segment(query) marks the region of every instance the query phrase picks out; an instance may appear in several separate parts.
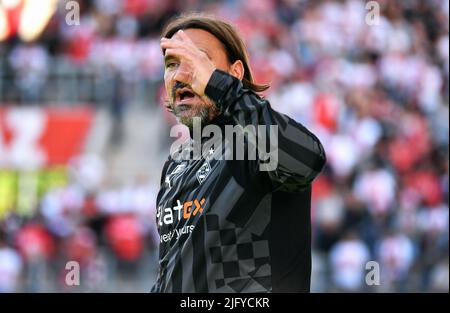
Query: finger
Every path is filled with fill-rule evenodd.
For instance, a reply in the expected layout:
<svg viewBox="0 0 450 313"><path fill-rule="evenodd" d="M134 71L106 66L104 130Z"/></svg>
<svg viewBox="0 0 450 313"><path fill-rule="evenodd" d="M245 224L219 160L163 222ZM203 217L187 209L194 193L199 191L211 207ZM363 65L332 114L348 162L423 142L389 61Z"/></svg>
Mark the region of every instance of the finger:
<svg viewBox="0 0 450 313"><path fill-rule="evenodd" d="M186 44L170 42L165 42L160 44L161 48L165 51L165 56L167 56L167 50L170 50L171 53L176 53L177 55L181 55L184 57L188 57L192 55L193 55L193 51Z"/></svg>
<svg viewBox="0 0 450 313"><path fill-rule="evenodd" d="M191 39L183 30L179 30L177 38L179 38L180 43L185 47L195 50L198 50L198 48Z"/></svg>
<svg viewBox="0 0 450 313"><path fill-rule="evenodd" d="M162 41L160 44L160 45L163 49L172 48L182 48L185 46L179 41L175 41L170 40L166 41Z"/></svg>
<svg viewBox="0 0 450 313"><path fill-rule="evenodd" d="M190 62L192 59L192 53L188 50L182 47L183 48L167 48L165 51L165 57L169 56L173 56L179 58L180 60L184 60L190 63Z"/></svg>
<svg viewBox="0 0 450 313"><path fill-rule="evenodd" d="M164 37L163 36L160 40L161 42L165 42L178 41L178 42L181 41L178 35L177 37L175 36L174 36L170 38Z"/></svg>
<svg viewBox="0 0 450 313"><path fill-rule="evenodd" d="M171 38L164 37L160 39L160 42L177 42L183 44L184 42L178 34L179 33L175 33Z"/></svg>
<svg viewBox="0 0 450 313"><path fill-rule="evenodd" d="M184 57L184 52L177 48L166 48L165 52L165 56Z"/></svg>
<svg viewBox="0 0 450 313"><path fill-rule="evenodd" d="M179 37L182 41L189 42L187 43L193 44L192 40L190 38L183 30L180 30L176 33L178 33Z"/></svg>

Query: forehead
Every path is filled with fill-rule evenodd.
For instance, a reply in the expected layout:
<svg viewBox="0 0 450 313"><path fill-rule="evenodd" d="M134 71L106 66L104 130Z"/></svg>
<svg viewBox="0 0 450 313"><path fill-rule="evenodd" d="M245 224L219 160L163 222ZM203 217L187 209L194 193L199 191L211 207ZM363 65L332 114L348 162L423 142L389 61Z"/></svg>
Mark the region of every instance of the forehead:
<svg viewBox="0 0 450 313"><path fill-rule="evenodd" d="M198 48L206 52L211 57L225 56L225 50L223 44L213 35L205 30L199 29L189 28L191 29L185 29L184 31L186 34ZM178 34L174 34L173 38L178 38Z"/></svg>

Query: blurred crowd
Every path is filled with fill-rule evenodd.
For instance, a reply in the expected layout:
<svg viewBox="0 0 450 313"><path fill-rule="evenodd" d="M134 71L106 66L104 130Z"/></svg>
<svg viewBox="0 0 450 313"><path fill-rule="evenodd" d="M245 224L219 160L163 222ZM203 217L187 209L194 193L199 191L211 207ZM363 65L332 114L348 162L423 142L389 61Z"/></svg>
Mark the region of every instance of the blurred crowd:
<svg viewBox="0 0 450 313"><path fill-rule="evenodd" d="M0 223L0 292L24 291L31 292L75 291L80 292L92 291L99 292L130 291L145 292L151 289L157 264L157 251L159 239L156 228L155 203L157 188L146 176L138 177L133 181L124 181L119 184L108 180L104 162L95 155L82 155L71 160L66 169L67 184L51 188L43 194L34 212L24 216L12 211ZM70 261L76 261L79 271L72 277ZM70 285L70 279L78 277L80 283Z"/></svg>
<svg viewBox="0 0 450 313"><path fill-rule="evenodd" d="M15 99L24 103L42 101L40 92L52 64L63 62L67 68L88 68L112 82L111 112L119 123L126 115L125 106L136 94L143 82L156 86L151 99L143 97L140 101L150 103L166 117L168 126L175 122L161 102L163 69L159 40L160 31L169 18L182 12L197 11L209 12L234 23L245 39L256 80L261 83L270 82L271 87L265 94L274 108L296 119L318 135L327 151L328 164L313 186L312 218L313 222L313 265L312 292L449 292L449 203L448 199L449 119L449 4L447 0L371 1L371 7L361 0L331 1L278 0L170 1L140 0L80 0L81 18L79 27L65 24L63 3L38 41L24 43L16 38L0 44L1 67L9 85L0 102ZM154 209L157 187L142 178L117 186L105 182L106 170L102 161L88 158L69 165L69 185L50 191L42 197L35 217L24 219L12 214L1 222L0 253L0 291L33 290L39 266L45 266L59 277L64 270L61 260L79 260L96 288L102 290L107 284L99 273L134 270L149 259L142 256L156 250L159 241L154 229ZM376 261L379 266L379 284L369 285L366 280L368 261Z"/></svg>

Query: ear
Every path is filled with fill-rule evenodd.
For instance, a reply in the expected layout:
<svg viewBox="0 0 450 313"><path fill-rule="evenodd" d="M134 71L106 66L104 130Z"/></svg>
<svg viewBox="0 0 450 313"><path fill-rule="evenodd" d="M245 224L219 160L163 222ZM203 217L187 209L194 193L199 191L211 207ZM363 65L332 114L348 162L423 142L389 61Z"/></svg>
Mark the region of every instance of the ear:
<svg viewBox="0 0 450 313"><path fill-rule="evenodd" d="M229 70L229 74L241 80L243 79L245 71L244 66L241 60L237 60L231 65Z"/></svg>

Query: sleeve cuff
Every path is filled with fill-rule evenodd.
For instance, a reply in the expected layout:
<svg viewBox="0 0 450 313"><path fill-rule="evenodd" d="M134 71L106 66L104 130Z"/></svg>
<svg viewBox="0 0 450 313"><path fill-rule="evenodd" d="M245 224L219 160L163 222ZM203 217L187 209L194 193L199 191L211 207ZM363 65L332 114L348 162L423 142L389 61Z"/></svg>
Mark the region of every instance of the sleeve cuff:
<svg viewBox="0 0 450 313"><path fill-rule="evenodd" d="M225 96L227 92L237 79L233 76L221 70L216 69L211 76L205 89L205 93L208 97L214 101L219 108L223 108L224 104Z"/></svg>

